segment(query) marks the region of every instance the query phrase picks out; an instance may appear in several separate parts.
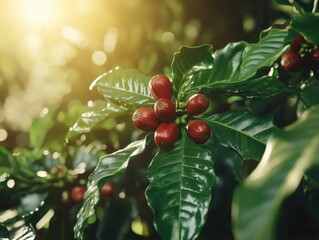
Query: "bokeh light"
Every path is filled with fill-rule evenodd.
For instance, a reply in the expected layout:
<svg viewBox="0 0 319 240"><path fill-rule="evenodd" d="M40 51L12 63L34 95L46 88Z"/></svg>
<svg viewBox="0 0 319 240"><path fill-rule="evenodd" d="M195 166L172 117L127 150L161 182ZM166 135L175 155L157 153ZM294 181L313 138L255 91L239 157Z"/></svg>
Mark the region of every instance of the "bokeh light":
<svg viewBox="0 0 319 240"><path fill-rule="evenodd" d="M8 136L8 134L6 130L4 129L0 129L0 142L6 140Z"/></svg>
<svg viewBox="0 0 319 240"><path fill-rule="evenodd" d="M13 188L15 185L15 181L13 179L9 179L7 182L7 187L9 188Z"/></svg>
<svg viewBox="0 0 319 240"><path fill-rule="evenodd" d="M101 51L97 51L93 52L92 56L92 60L94 64L99 65L99 66L105 64L107 60L107 56L105 52Z"/></svg>
<svg viewBox="0 0 319 240"><path fill-rule="evenodd" d="M50 0L24 0L20 2L21 6L21 16L25 22L31 25L38 27L44 24L52 18L54 13L53 12L53 8L54 6L52 1Z"/></svg>
<svg viewBox="0 0 319 240"><path fill-rule="evenodd" d="M33 120L38 117L43 109L57 103L63 108L67 107L70 100L77 100L84 104L91 100L99 97L98 92L89 90L90 83L98 76L116 66L120 66L124 68L135 68L145 73L152 74L161 72L170 65L173 55L183 45L192 46L204 44L212 44L217 49L232 41L245 40L249 41L256 40L259 30L273 20L259 13L274 8L269 0L250 1L241 3L229 0L221 1L202 0L198 1L168 0L155 0L151 2L144 0L129 1L97 0L74 0L70 1L56 0L15 0L1 2L0 17L2 32L5 33L0 40L0 128L6 130L8 136L1 142L9 148L21 144L25 145L29 143L21 132L27 132Z"/></svg>

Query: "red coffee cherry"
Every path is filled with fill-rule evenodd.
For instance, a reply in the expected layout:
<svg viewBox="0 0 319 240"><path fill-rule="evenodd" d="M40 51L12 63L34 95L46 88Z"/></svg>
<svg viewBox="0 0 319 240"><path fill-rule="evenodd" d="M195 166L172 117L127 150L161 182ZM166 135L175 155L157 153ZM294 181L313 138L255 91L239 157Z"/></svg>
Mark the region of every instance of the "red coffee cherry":
<svg viewBox="0 0 319 240"><path fill-rule="evenodd" d="M177 140L179 135L179 130L177 125L173 122L168 122L170 123L161 123L155 132L154 139L155 142L158 147L165 149L167 149L173 146Z"/></svg>
<svg viewBox="0 0 319 240"><path fill-rule="evenodd" d="M171 122L175 120L176 116L176 107L174 103L170 100L165 98L160 98L155 102L154 109L156 116L159 120L166 122Z"/></svg>
<svg viewBox="0 0 319 240"><path fill-rule="evenodd" d="M164 75L162 74L157 75L153 76L149 83L149 87L151 94L154 98L156 100L160 98L162 98L171 99L173 94L173 85L171 81Z"/></svg>
<svg viewBox="0 0 319 240"><path fill-rule="evenodd" d="M301 56L297 53L293 51L290 50L290 51L282 55L281 60L281 65L284 70L289 71L295 71L300 69L302 65L302 60Z"/></svg>
<svg viewBox="0 0 319 240"><path fill-rule="evenodd" d="M158 120L154 111L152 108L140 108L135 111L132 117L132 120L135 126L140 129L148 132L155 131L159 124L159 120Z"/></svg>
<svg viewBox="0 0 319 240"><path fill-rule="evenodd" d="M297 34L292 43L291 44L290 49L295 52L297 53L299 52L301 48L303 43L306 43L306 41L302 35L301 34Z"/></svg>
<svg viewBox="0 0 319 240"><path fill-rule="evenodd" d="M192 139L195 143L201 144L206 142L209 139L210 135L210 128L206 123L201 120L197 120L197 119L189 122L187 126L187 133L188 137Z"/></svg>
<svg viewBox="0 0 319 240"><path fill-rule="evenodd" d="M75 202L81 202L83 199L84 195L86 191L86 187L82 186L78 186L73 188L72 188L70 193L71 199Z"/></svg>
<svg viewBox="0 0 319 240"><path fill-rule="evenodd" d="M187 115L191 116L195 116L204 113L207 109L209 105L209 99L203 94L199 93L194 95L187 101L186 111Z"/></svg>
<svg viewBox="0 0 319 240"><path fill-rule="evenodd" d="M114 191L114 187L113 184L109 183L106 183L102 186L101 191L101 195L105 198L107 198L113 195Z"/></svg>

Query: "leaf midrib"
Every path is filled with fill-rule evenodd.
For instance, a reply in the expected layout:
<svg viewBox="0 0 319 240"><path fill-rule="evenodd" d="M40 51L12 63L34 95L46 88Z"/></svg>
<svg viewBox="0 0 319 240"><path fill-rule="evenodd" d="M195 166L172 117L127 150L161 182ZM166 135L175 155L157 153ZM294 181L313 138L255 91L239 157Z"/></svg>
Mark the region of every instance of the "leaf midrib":
<svg viewBox="0 0 319 240"><path fill-rule="evenodd" d="M128 92L132 95L136 95L142 97L146 99L153 100L151 96L147 95L143 95L143 94L137 92L133 92L129 91L122 87L121 88L117 88L112 86L107 86L103 85L103 87L107 87L106 88L114 91L114 90L126 93ZM103 90L102 86L101 88L101 83L100 85L99 83L97 87L98 89L102 94L105 93L109 92L111 91Z"/></svg>
<svg viewBox="0 0 319 240"><path fill-rule="evenodd" d="M185 151L185 145L186 136L182 137L182 159L181 166L180 183L179 200L179 215L178 219L179 235L179 240L181 237L181 218L182 200L182 181L184 173L184 169L183 164L185 156L186 156Z"/></svg>

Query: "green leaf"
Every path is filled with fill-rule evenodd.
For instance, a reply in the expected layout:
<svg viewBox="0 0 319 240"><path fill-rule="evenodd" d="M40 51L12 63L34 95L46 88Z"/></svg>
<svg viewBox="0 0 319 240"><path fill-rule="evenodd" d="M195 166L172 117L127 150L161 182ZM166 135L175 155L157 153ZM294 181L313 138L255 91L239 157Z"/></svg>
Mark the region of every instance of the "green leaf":
<svg viewBox="0 0 319 240"><path fill-rule="evenodd" d="M306 83L304 88L302 88L300 95L301 98L303 102L307 108L311 107L311 106L319 104L319 95L318 97L319 89L319 83L318 79L314 78L310 78L307 83Z"/></svg>
<svg viewBox="0 0 319 240"><path fill-rule="evenodd" d="M287 30L272 29L268 34L257 43L248 45L243 53L242 62L240 72L240 79L245 80L252 77L256 74L258 70L264 67L271 67L275 60L279 58L285 50L284 46L285 40L288 34Z"/></svg>
<svg viewBox="0 0 319 240"><path fill-rule="evenodd" d="M119 106L110 101L111 100L105 99L107 100L101 100L95 101L91 107L90 106L89 111L82 113L80 118L78 120L69 130L66 137L68 139L70 139L75 136L81 133L85 133L90 132L93 128L104 120L109 119L107 118L117 117L127 113L128 109L122 106Z"/></svg>
<svg viewBox="0 0 319 240"><path fill-rule="evenodd" d="M152 97L150 93L149 87L149 83L150 77L138 71L133 69L129 70L125 70L118 67L105 73L99 77L91 84L90 89L97 87L98 91L106 98L112 100L113 102L117 102L121 105L131 109L137 106L149 106L154 103L154 99Z"/></svg>
<svg viewBox="0 0 319 240"><path fill-rule="evenodd" d="M100 192L99 190L108 179L113 176L121 174L125 171L127 167L130 160L135 157L141 154L145 150L146 146L150 142L152 138L152 134L150 134L143 140L135 141L129 145L125 148L117 151L111 154L105 156L101 158L96 168L93 172L89 177L87 190L84 196L84 201L83 205L78 213L77 218L77 222L74 228L75 239L83 239L84 235L82 234L86 226L87 228L89 217L95 213L95 207L99 200Z"/></svg>
<svg viewBox="0 0 319 240"><path fill-rule="evenodd" d="M230 111L222 113L213 115L209 118L203 119L210 127L212 131L218 139L221 145L232 149L239 153L243 159L251 159L260 160L264 152L266 144L271 132L274 127L272 121L269 119L258 117L254 115L247 111Z"/></svg>
<svg viewBox="0 0 319 240"><path fill-rule="evenodd" d="M238 77L239 71L238 72L241 62L241 56L243 51L247 43L241 42L239 43L232 43L228 44L225 48L218 50L213 54L214 61L214 65L212 69L207 69L199 72L195 72L186 87L185 91L191 92L199 89L206 88L211 89L213 85L220 83L238 82L239 81Z"/></svg>
<svg viewBox="0 0 319 240"><path fill-rule="evenodd" d="M300 87L293 85L288 85L279 80L276 75L264 75L264 76L253 78L237 83L231 84L233 85L228 86L228 91L235 93L238 95L250 98L254 97L259 98L268 98L281 93L289 93L296 94L300 93Z"/></svg>
<svg viewBox="0 0 319 240"><path fill-rule="evenodd" d="M174 54L173 59L171 66L172 70L172 80L176 91L181 97L183 94L184 88L187 88L189 76L195 72L199 71L203 69L212 67L214 61L212 57L212 52L211 54L212 46L210 45L204 45L196 47L186 47L184 46L180 48L180 51ZM178 99L179 101L179 96Z"/></svg>
<svg viewBox="0 0 319 240"><path fill-rule="evenodd" d="M317 45L319 45L319 36L318 31L319 21L319 17L318 15L310 14L303 14L305 15L298 16L293 20L291 24L294 29L305 37L306 40L311 43Z"/></svg>
<svg viewBox="0 0 319 240"><path fill-rule="evenodd" d="M267 143L267 147L264 156L254 172L248 177L246 182L236 190L233 203L233 214L234 228L236 239L241 240L252 239L256 240L267 239L274 239L273 233L276 221L276 217L283 201L287 196L294 192L299 185L305 171L313 165L318 165L319 145L319 106L315 106L305 112L299 120L283 130L276 130L272 139Z"/></svg>
<svg viewBox="0 0 319 240"><path fill-rule="evenodd" d="M268 76L268 75L251 78L243 81L239 77L242 60L242 56L247 44L244 42L240 42L236 43L230 43L225 48L218 50L213 54L214 60L214 67L211 69L205 69L199 72L195 72L190 76L185 88L185 93L192 94L202 92L210 93L212 91L222 91L248 97L253 97L266 98L282 92L295 92L299 90L298 87L288 86L278 80L275 74Z"/></svg>
<svg viewBox="0 0 319 240"><path fill-rule="evenodd" d="M168 151L160 150L153 160L148 169L147 175L150 180L150 184L146 191L148 201L155 214L155 226L162 238L175 240L182 239L195 239L198 235L205 222L211 197L211 189L215 182L215 177L213 169L213 164L210 151L190 140L183 130L182 138L175 145L173 149Z"/></svg>
<svg viewBox="0 0 319 240"><path fill-rule="evenodd" d="M10 152L3 147L0 146L0 176L5 173L10 174L11 170L11 166L9 158L11 157L11 156Z"/></svg>
<svg viewBox="0 0 319 240"><path fill-rule="evenodd" d="M48 112L44 115L34 120L31 125L29 133L30 137L30 147L35 148L40 148L42 147L48 132L55 124L56 123L54 117L59 107L59 103L48 108Z"/></svg>

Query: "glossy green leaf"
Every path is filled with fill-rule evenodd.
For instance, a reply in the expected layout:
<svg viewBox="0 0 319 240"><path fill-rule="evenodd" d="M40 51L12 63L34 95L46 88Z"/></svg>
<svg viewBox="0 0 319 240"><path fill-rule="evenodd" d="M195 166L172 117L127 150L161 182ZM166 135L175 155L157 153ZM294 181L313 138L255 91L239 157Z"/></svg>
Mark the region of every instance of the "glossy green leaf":
<svg viewBox="0 0 319 240"><path fill-rule="evenodd" d="M239 76L240 72L240 68L242 61L242 56L247 44L243 41L238 43L230 43L225 48L218 50L213 54L214 60L214 67L211 69L205 69L201 71L193 73L189 78L185 92L190 94L192 93L218 91L235 94L247 97L254 97L265 98L284 92L298 92L299 88L293 86L289 86L279 81L275 74L269 75L259 76L242 81Z"/></svg>
<svg viewBox="0 0 319 240"><path fill-rule="evenodd" d="M281 93L289 93L296 94L300 93L300 87L292 85L288 85L279 80L276 75L265 75L260 77L248 79L247 80L232 84L229 84L226 89L229 92L234 93L238 95L250 98L254 97L259 98L268 98Z"/></svg>
<svg viewBox="0 0 319 240"><path fill-rule="evenodd" d="M30 146L33 148L41 148L44 142L47 135L47 133L55 124L54 116L55 116L57 111L59 107L59 103L55 105L51 106L46 113L33 121L30 127L29 133L30 137Z"/></svg>
<svg viewBox="0 0 319 240"><path fill-rule="evenodd" d="M95 101L91 107L90 106L89 111L82 113L80 117L77 121L69 130L66 137L68 139L70 139L78 134L90 132L92 129L104 120L109 119L107 118L117 117L127 113L128 109L122 106L117 105L110 101L111 100L105 99L107 100L101 100Z"/></svg>
<svg viewBox="0 0 319 240"><path fill-rule="evenodd" d="M210 117L203 120L210 126L211 130L215 135L223 146L230 148L238 152L243 159L251 159L260 160L263 154L265 149L266 143L274 127L272 122L270 119L258 117L254 115L247 111L230 111L222 113L213 115Z"/></svg>
<svg viewBox="0 0 319 240"><path fill-rule="evenodd" d="M203 89L208 89L210 90L214 88L217 89L221 86L227 87L231 83L238 82L239 69L241 62L241 56L243 51L247 44L243 42L233 43L228 44L225 48L218 50L213 54L214 64L213 68L207 68L200 71L194 72L190 75L188 80L185 85L185 91L193 93L193 92L197 92Z"/></svg>
<svg viewBox="0 0 319 240"><path fill-rule="evenodd" d="M88 224L87 219L95 213L95 207L99 200L100 192L99 190L108 179L113 176L121 174L125 171L127 167L130 160L135 157L142 153L152 137L151 133L143 140L136 141L132 143L125 148L117 151L111 154L105 156L101 158L96 168L90 176L88 182L87 186L87 190L84 196L84 201L83 205L79 211L77 217L77 222L74 228L75 239L83 239L83 232Z"/></svg>
<svg viewBox="0 0 319 240"><path fill-rule="evenodd" d="M186 239L190 240L196 238L205 222L211 197L211 189L215 182L215 177L213 169L213 164L209 150L193 142L187 137L184 131L182 137L170 151L160 150L154 158L149 166L147 175L150 180L150 184L146 191L148 201L155 214L155 226L159 233L163 239L172 240Z"/></svg>
<svg viewBox="0 0 319 240"><path fill-rule="evenodd" d="M149 83L150 77L134 69L130 70L125 70L118 67L102 75L95 80L90 87L92 90L95 86L101 94L106 98L118 103L122 106L129 108L136 108L136 106L147 106L153 104L154 100L150 93L149 87Z"/></svg>
<svg viewBox="0 0 319 240"><path fill-rule="evenodd" d="M272 29L268 34L257 43L248 45L243 54L242 59L242 63L240 67L240 79L245 80L252 77L256 74L258 70L264 67L269 67L273 65L274 61L280 57L285 50L284 45L284 41L288 34L287 30Z"/></svg>
<svg viewBox="0 0 319 240"><path fill-rule="evenodd" d="M302 89L300 95L301 98L303 102L307 108L311 107L311 106L319 104L319 94L318 96L319 90L319 83L318 79L314 78L310 78L303 88Z"/></svg>
<svg viewBox="0 0 319 240"><path fill-rule="evenodd" d="M283 130L276 130L272 139L267 143L267 147L264 156L254 172L248 177L246 182L236 190L233 205L233 214L234 228L236 239L241 240L252 239L256 240L273 239L274 227L276 221L276 217L282 202L289 195L294 192L299 185L305 171L313 165L318 165L319 161L318 157L319 153L319 106L315 106L304 113L304 115L296 122Z"/></svg>
<svg viewBox="0 0 319 240"><path fill-rule="evenodd" d="M303 35L307 41L316 45L319 45L319 36L318 31L319 21L319 17L318 15L310 14L306 14L299 16L294 19L291 24L292 26L295 30Z"/></svg>
<svg viewBox="0 0 319 240"><path fill-rule="evenodd" d="M183 95L184 90L188 85L188 80L191 75L195 72L197 72L207 68L211 68L214 61L212 57L212 52L211 54L212 46L210 45L204 45L197 47L184 47L186 46L181 47L179 52L175 53L173 59L171 66L172 70L172 78L176 92L178 92L179 96Z"/></svg>

